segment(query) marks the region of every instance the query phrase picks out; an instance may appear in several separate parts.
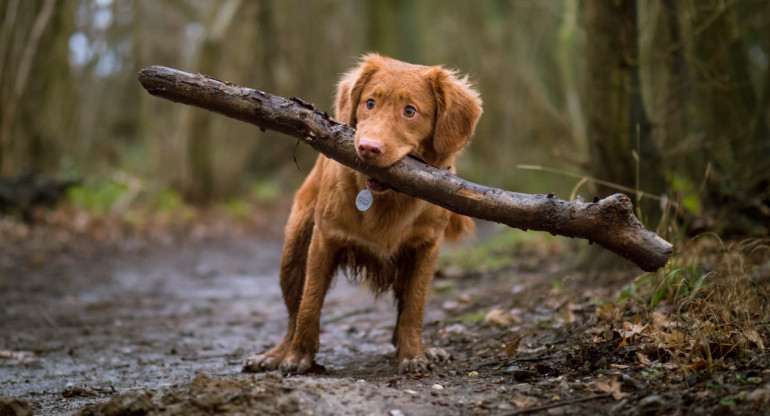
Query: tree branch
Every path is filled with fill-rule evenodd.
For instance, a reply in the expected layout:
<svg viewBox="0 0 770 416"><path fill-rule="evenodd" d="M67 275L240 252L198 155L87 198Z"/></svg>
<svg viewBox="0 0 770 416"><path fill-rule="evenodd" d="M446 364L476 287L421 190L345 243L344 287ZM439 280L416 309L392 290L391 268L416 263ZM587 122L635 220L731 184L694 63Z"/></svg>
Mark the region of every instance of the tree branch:
<svg viewBox="0 0 770 416"><path fill-rule="evenodd" d="M357 156L353 144L355 130L330 118L326 113L319 112L311 105L297 98L288 99L197 74L192 74L154 65L139 72L139 80L151 95L199 107L258 126L262 130L274 130L297 138L330 158L387 184L392 189L424 200L458 213L503 224L524 230L548 231L552 234L587 239L633 262L646 271L654 271L667 264L672 252L672 245L644 227L634 215L631 200L623 194L616 194L595 202L561 200L552 195L534 195L512 192L480 185L461 179L448 171L411 158L405 158L388 168L377 168L366 163Z"/></svg>

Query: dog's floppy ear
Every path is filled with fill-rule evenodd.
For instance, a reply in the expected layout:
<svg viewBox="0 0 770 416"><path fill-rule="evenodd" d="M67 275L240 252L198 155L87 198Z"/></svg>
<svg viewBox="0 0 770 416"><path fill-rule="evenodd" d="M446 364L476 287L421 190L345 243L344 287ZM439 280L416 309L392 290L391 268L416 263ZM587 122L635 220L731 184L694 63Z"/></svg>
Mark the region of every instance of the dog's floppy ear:
<svg viewBox="0 0 770 416"><path fill-rule="evenodd" d="M433 146L437 153L447 155L458 151L466 144L473 134L478 120L482 112L482 102L478 94L470 85L466 77L461 78L454 72L438 67L434 71L432 80L437 109L434 131Z"/></svg>
<svg viewBox="0 0 770 416"><path fill-rule="evenodd" d="M344 74L338 85L335 104L335 116L336 120L355 128L357 123L356 114L357 107L361 98L361 93L364 87L374 74L383 64L384 58L377 54L368 54L363 57L358 66Z"/></svg>

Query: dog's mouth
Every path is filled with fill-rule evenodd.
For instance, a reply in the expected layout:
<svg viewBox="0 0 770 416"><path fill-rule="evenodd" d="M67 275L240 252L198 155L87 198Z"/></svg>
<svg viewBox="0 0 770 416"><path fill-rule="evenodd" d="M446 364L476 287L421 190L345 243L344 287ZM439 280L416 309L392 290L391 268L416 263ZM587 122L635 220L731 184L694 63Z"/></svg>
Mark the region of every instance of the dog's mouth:
<svg viewBox="0 0 770 416"><path fill-rule="evenodd" d="M365 180L367 188L375 192L382 192L390 188L385 184L375 179L370 177L366 177L366 180Z"/></svg>

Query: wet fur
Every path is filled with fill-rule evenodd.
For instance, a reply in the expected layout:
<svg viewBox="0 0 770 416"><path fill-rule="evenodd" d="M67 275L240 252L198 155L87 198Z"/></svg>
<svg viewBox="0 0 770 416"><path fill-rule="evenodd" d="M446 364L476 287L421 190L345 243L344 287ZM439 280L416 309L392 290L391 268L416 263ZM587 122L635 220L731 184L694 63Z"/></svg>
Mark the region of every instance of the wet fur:
<svg viewBox="0 0 770 416"><path fill-rule="evenodd" d="M356 195L368 186L364 175L321 155L296 195L287 226L280 275L280 282L289 317L287 334L277 346L263 354L250 357L244 367L245 372L279 368L285 372L306 372L312 368L318 347L320 316L323 300L336 270L343 268L352 279L361 281L378 294L392 289L398 310L397 323L393 335L400 371L424 370L426 360L422 342L422 323L425 300L435 268L440 246L444 238L453 240L474 230L473 222L469 219L418 199L390 190L374 193L374 204L362 213L355 208ZM413 65L372 54L364 57L358 66L343 76L336 97L336 119L356 128L356 147L360 149L360 139L377 141L382 151L371 163L383 167L391 165L409 153L437 166L453 166L455 157L471 137L481 112L481 100L465 79L444 68ZM402 118L405 102L418 107L419 115L413 119ZM369 111L365 103L370 97L382 105Z"/></svg>

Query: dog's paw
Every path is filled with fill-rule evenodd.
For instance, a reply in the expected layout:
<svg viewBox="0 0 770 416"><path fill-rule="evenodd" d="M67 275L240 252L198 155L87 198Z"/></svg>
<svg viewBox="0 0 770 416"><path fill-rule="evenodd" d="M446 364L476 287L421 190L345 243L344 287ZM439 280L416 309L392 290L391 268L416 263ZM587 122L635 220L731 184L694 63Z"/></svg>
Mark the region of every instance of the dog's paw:
<svg viewBox="0 0 770 416"><path fill-rule="evenodd" d="M245 360L242 369L242 373L254 373L266 371L270 371L278 369L280 363L277 357L265 354L258 354L249 357Z"/></svg>
<svg viewBox="0 0 770 416"><path fill-rule="evenodd" d="M424 352L424 356L420 356L401 359L398 366L398 373L415 374L431 372L435 368L434 363L448 362L451 358L450 354L440 348L425 348Z"/></svg>
<svg viewBox="0 0 770 416"><path fill-rule="evenodd" d="M415 374L426 373L431 372L434 368L434 364L424 357L419 356L417 357L401 359L398 365L398 373L405 374Z"/></svg>
<svg viewBox="0 0 770 416"><path fill-rule="evenodd" d="M301 374L309 372L314 366L314 358L310 355L304 355L293 353L289 353L280 364L279 368L283 374Z"/></svg>
<svg viewBox="0 0 770 416"><path fill-rule="evenodd" d="M434 347L432 348L425 348L424 353L427 359L432 362L436 362L440 363L443 362L447 362L451 360L451 355L441 348Z"/></svg>

